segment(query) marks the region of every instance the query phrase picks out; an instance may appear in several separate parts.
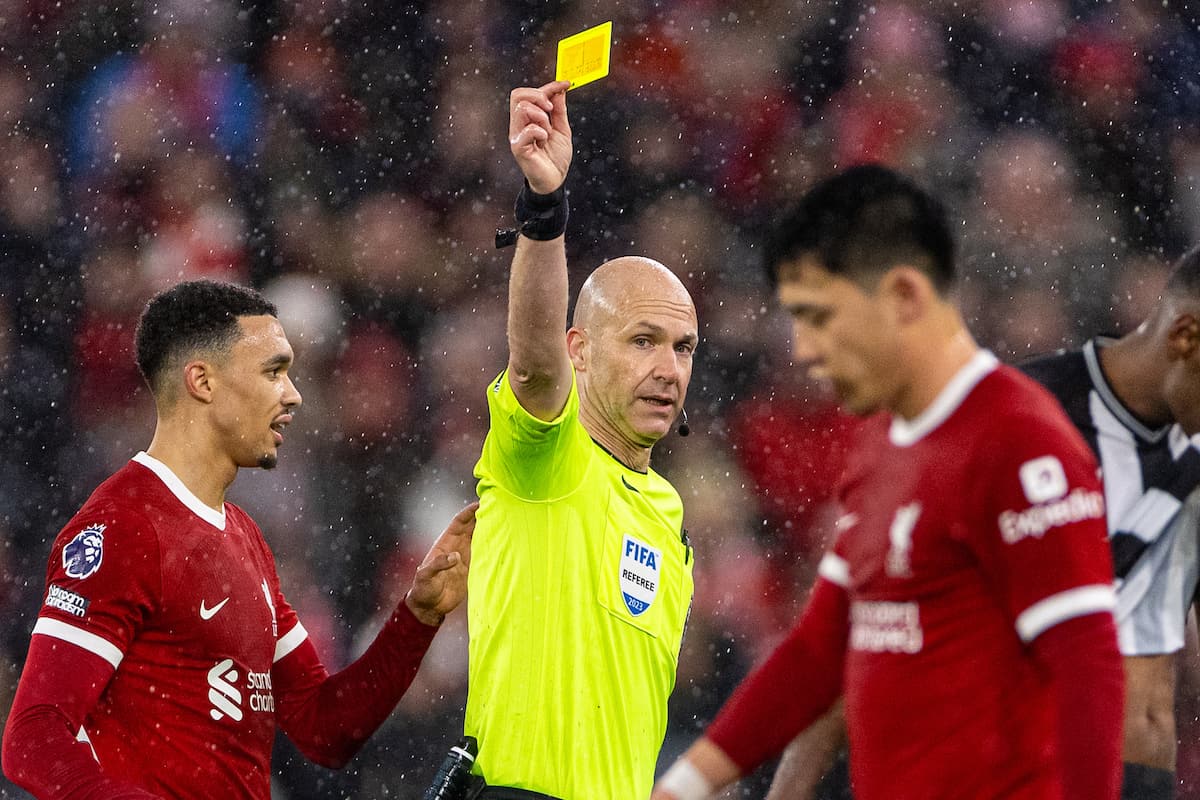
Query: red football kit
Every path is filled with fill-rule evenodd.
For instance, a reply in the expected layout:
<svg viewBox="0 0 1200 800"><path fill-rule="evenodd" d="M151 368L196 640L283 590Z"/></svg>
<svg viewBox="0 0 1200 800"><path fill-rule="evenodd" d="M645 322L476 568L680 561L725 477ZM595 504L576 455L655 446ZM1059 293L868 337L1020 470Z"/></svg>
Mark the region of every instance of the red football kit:
<svg viewBox="0 0 1200 800"><path fill-rule="evenodd" d="M220 511L202 504L164 464L141 452L132 461L101 485L57 537L50 556L44 603L35 624L28 657L5 734L5 773L41 798L269 798L270 756L277 723L310 759L329 766L343 765L387 716L410 683L437 628L420 624L402 602L373 644L356 663L330 677L280 588L272 555L255 522L230 502Z"/></svg>
<svg viewBox="0 0 1200 800"><path fill-rule="evenodd" d="M810 602L788 640L741 685L707 733L745 772L778 751L844 694L853 787L858 800L990 800L1045 800L1115 798L1119 782L1123 675L1111 612L1115 605L1103 496L1096 463L1084 442L1047 391L982 351L956 375L925 413L908 422L881 414L866 423L838 492L843 511L837 539L823 560Z"/></svg>

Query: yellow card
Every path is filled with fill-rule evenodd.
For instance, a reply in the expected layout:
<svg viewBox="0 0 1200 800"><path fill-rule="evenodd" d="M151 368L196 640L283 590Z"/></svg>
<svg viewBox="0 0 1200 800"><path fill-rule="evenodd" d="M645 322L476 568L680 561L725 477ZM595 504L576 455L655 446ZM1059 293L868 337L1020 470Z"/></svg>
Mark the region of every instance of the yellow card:
<svg viewBox="0 0 1200 800"><path fill-rule="evenodd" d="M569 80L573 89L607 76L609 72L611 42L612 22L609 21L561 40L558 44L555 80Z"/></svg>

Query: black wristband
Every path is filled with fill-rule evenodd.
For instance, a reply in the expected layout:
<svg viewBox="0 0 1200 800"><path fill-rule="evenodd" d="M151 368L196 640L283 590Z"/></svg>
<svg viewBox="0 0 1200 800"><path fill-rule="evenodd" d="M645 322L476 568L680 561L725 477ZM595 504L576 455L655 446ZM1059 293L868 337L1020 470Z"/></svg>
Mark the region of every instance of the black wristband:
<svg viewBox="0 0 1200 800"><path fill-rule="evenodd" d="M526 181L516 200L515 214L519 227L515 229L498 229L496 233L496 248L502 248L514 244L518 234L540 241L552 240L564 234L569 214L569 207L564 186L559 186L554 192L547 194L539 194L533 191Z"/></svg>

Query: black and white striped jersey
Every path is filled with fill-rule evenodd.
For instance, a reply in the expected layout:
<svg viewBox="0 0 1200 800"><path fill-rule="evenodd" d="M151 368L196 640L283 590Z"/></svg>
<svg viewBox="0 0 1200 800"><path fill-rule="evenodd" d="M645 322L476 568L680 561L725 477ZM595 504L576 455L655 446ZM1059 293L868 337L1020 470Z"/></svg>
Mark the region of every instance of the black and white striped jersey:
<svg viewBox="0 0 1200 800"><path fill-rule="evenodd" d="M1173 652L1183 647L1184 626L1197 584L1197 537L1200 514L1200 491L1195 494L1186 514L1180 512L1200 483L1200 436L1194 442L1175 424L1153 429L1141 422L1119 401L1102 372L1096 352L1111 340L1099 338L1088 341L1080 351L1066 352L1029 361L1021 368L1055 395L1097 456L1104 479L1108 529L1112 548L1118 596L1117 622L1122 652L1126 655L1147 655Z"/></svg>

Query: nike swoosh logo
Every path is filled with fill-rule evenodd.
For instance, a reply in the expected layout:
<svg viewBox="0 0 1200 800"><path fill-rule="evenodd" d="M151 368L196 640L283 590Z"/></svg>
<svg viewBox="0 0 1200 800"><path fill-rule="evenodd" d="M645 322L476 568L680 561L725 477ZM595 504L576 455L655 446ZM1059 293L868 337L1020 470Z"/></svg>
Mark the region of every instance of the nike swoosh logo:
<svg viewBox="0 0 1200 800"><path fill-rule="evenodd" d="M224 605L228 602L229 597L226 598L211 608L206 608L205 601L202 600L199 611L200 617L204 620L210 620L215 614L219 612Z"/></svg>
<svg viewBox="0 0 1200 800"><path fill-rule="evenodd" d="M628 482L622 474L621 476L621 480L625 487L637 493L641 492L635 487Z"/></svg>

